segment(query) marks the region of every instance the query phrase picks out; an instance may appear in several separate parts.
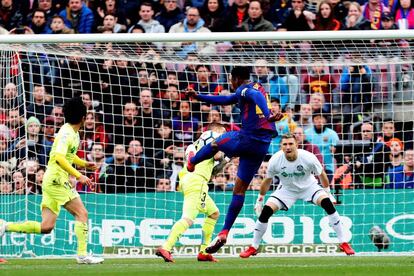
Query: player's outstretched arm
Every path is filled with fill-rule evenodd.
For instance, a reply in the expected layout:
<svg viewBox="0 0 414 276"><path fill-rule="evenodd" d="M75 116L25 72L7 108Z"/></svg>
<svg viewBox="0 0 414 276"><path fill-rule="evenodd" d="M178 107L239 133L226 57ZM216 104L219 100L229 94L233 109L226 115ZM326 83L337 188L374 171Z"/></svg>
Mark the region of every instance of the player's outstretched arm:
<svg viewBox="0 0 414 276"><path fill-rule="evenodd" d="M197 100L212 104L219 105L226 105L233 104L237 103L238 99L237 95L236 94L226 95L204 95L198 94L191 88L186 89L186 94L188 97L197 99Z"/></svg>
<svg viewBox="0 0 414 276"><path fill-rule="evenodd" d="M71 175L76 177L77 180L81 183L85 185L88 185L93 191L94 189L94 184L92 180L87 177L83 175L77 170L68 162L63 154L57 153L56 155L56 159L57 163L60 167L66 171Z"/></svg>
<svg viewBox="0 0 414 276"><path fill-rule="evenodd" d="M252 101L259 107L262 112L262 113L269 122L275 122L280 120L284 117L282 113L272 114L269 109L267 104L268 104L265 97L260 93L251 91L246 91L248 92L245 92L244 96ZM243 97L243 93L242 91L242 95Z"/></svg>

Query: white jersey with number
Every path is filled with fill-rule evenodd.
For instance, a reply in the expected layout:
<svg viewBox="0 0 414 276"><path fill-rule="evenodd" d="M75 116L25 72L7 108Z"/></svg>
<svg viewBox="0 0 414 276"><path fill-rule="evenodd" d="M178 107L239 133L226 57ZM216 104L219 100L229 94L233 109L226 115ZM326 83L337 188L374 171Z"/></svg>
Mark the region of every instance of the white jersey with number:
<svg viewBox="0 0 414 276"><path fill-rule="evenodd" d="M318 182L314 175L318 176L322 173L323 169L321 164L314 154L298 148L298 158L294 161L289 161L287 160L282 150L272 156L269 162L267 173L267 178L272 178L276 176L281 180L279 185L283 185L288 190L296 192L300 192Z"/></svg>

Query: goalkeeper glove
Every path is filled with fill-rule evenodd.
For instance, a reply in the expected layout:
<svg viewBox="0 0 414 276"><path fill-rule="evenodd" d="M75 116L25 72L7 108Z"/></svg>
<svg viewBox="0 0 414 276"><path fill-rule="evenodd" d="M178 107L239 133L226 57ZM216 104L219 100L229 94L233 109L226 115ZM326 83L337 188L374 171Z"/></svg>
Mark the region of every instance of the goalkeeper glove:
<svg viewBox="0 0 414 276"><path fill-rule="evenodd" d="M256 203L254 207L254 210L257 216L258 217L259 217L263 209L264 197L264 196L259 194L258 199L257 197Z"/></svg>
<svg viewBox="0 0 414 276"><path fill-rule="evenodd" d="M329 198L333 204L336 204L337 203L336 198L332 195L329 187L324 187L326 188L323 188L325 192L326 192L329 197Z"/></svg>

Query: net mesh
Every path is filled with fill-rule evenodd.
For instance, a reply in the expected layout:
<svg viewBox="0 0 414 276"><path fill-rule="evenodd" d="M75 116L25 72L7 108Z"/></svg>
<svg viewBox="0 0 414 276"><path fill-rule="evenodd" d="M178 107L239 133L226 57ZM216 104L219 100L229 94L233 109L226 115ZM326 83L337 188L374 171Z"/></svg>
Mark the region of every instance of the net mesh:
<svg viewBox="0 0 414 276"><path fill-rule="evenodd" d="M81 158L97 162L100 170L83 172L98 183L97 191L91 191L71 179L90 213L90 248L97 253L128 255L153 255L155 247L163 243L174 221L181 217L182 195L176 191L178 173L184 163L184 148L197 139L210 121L224 122L228 130L238 130L240 126L240 111L237 105L212 106L186 99L184 90L190 86L201 94L230 94L229 73L234 66L243 65L252 67L252 80L261 82L272 98L272 111L283 110L285 117L277 126L279 134L293 133L299 136L303 133L307 141L315 146L332 182L332 188L337 199L347 238L358 252L375 252L379 249L389 252L408 252L413 250L412 162L413 137L413 66L411 41L402 39L348 40L344 37L342 41L251 41L178 43L174 42L138 43L100 43L0 44L1 118L2 167L0 204L3 218L8 221L41 220L40 211L42 176L47 164L49 151L55 134L63 123L62 103L74 96L82 96L88 112L78 153ZM322 209L299 201L288 213L273 217L263 243L265 253L322 253L337 251L335 236ZM76 253L76 242L71 215L61 211L54 233L43 236L8 234L2 237L0 255L18 255L32 252L36 255L71 255ZM249 187L245 205L222 253L234 255L251 242L255 218L253 207L260 182L265 176L266 160ZM239 162L235 159L209 183L212 196L224 217L230 200ZM175 253L184 255L196 252L201 239L202 219L198 219L194 227L181 238ZM324 114L322 124L331 130L330 134L317 135L315 117L311 114ZM275 138L271 145L267 159L278 150L280 138ZM216 228L216 233L224 221L221 217ZM304 147L315 149L305 142Z"/></svg>

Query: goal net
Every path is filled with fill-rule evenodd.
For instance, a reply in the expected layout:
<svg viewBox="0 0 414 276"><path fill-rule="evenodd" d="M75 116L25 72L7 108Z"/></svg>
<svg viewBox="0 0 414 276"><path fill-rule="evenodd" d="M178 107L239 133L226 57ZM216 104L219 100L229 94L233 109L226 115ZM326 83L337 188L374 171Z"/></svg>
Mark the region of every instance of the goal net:
<svg viewBox="0 0 414 276"><path fill-rule="evenodd" d="M174 222L181 217L182 194L177 191L178 173L185 163L184 156L185 147L197 139L210 122L223 122L229 131L240 129L240 110L237 105L214 106L186 99L184 91L189 87L203 94L230 94L229 74L234 66L250 66L252 81L259 81L269 93L273 112L282 111L286 116L276 124L279 135L293 133L302 148L314 152L323 163L332 183L331 189L336 199L346 238L358 253L408 253L414 250L414 213L413 194L414 182L413 123L414 115L413 32L356 31L352 32L245 33L194 35L97 35L7 36L0 46L0 83L1 87L0 128L0 218L7 221L42 220L40 207L42 179L55 135L64 122L62 106L72 96L81 96L88 110L78 155L99 165L99 170L84 172L97 183L97 189L92 191L71 179L71 183L78 191L89 213L89 249L95 253L122 256L154 256L155 249L165 240ZM331 254L338 252L337 239L322 209L300 200L287 212L279 212L270 219L268 231L262 242L262 252L266 254ZM62 209L53 233L46 235L5 234L1 239L0 256L56 256L75 255L76 247L73 218ZM253 208L261 181L265 176L267 161L279 148L280 138L274 138L268 155L249 187L243 209L230 233L228 243L219 254L234 256L251 243L256 218ZM209 182L210 194L220 209L221 217L216 227L216 233L221 229L231 198L239 160L234 159ZM200 216L195 223L180 239L173 252L175 256L196 254L201 240L201 226L204 219ZM276 189L279 182L275 179L271 189Z"/></svg>

